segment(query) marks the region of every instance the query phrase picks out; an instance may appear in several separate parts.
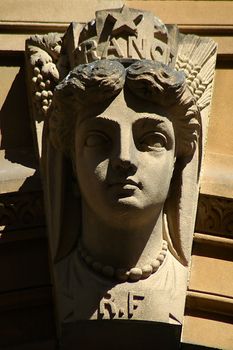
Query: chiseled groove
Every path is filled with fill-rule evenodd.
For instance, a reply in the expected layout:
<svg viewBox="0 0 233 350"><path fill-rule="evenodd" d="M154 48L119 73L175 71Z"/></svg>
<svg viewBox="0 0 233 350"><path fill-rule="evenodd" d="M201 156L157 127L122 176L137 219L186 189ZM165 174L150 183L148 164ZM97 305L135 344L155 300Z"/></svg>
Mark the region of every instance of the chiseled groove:
<svg viewBox="0 0 233 350"><path fill-rule="evenodd" d="M14 290L6 292L0 294L0 312L28 307L40 306L44 305L48 305L52 304L52 285L43 285L41 286L29 287L24 289Z"/></svg>
<svg viewBox="0 0 233 350"><path fill-rule="evenodd" d="M0 29L4 30L5 29L8 33L12 32L16 30L22 30L26 28L27 30L44 29L64 31L66 30L70 23L65 21L63 22L45 22L41 21L37 22L23 21L10 21L0 20ZM196 24L191 25L187 24L179 24L178 26L181 32L187 33L196 32L194 33L200 32L203 34L207 33L210 35L227 34L229 35L233 33L233 25L231 24L220 25L200 24Z"/></svg>
<svg viewBox="0 0 233 350"><path fill-rule="evenodd" d="M212 235L208 234L200 233L195 233L194 236L194 242L199 243L214 245L218 245L223 247L232 248L233 250L233 239L217 236Z"/></svg>
<svg viewBox="0 0 233 350"><path fill-rule="evenodd" d="M211 313L225 315L233 317L233 298L219 295L206 293L191 290L187 292L186 306L188 309L195 310L205 311Z"/></svg>
<svg viewBox="0 0 233 350"><path fill-rule="evenodd" d="M10 21L0 21L0 28L3 34L4 33L8 33L8 34L12 33L13 34L15 30L17 33L21 33L20 32L24 33L30 30L31 31L44 31L45 33L48 31L52 31L65 32L69 26L70 22L26 22L28 21L23 22L17 21L18 22Z"/></svg>
<svg viewBox="0 0 233 350"><path fill-rule="evenodd" d="M208 33L208 35L219 35L220 33L223 34L231 35L233 32L233 26L229 24L229 25L204 25L192 25L180 24L178 25L180 32L189 34L196 33L194 34L200 33L204 35L206 33Z"/></svg>
<svg viewBox="0 0 233 350"><path fill-rule="evenodd" d="M12 243L18 241L26 241L34 239L46 239L46 228L45 226L42 222L41 225L29 227L30 228L24 227L26 228L20 228L13 231L0 231L0 246L3 244L8 243Z"/></svg>

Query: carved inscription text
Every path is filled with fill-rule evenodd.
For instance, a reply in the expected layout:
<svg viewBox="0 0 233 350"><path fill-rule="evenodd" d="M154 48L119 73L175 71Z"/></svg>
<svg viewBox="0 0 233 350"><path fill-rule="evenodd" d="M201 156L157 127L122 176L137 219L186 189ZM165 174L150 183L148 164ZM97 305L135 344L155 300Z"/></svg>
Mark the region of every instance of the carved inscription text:
<svg viewBox="0 0 233 350"><path fill-rule="evenodd" d="M101 319L110 319L119 318L130 319L134 318L135 315L137 310L141 305L145 299L144 293L140 292L129 291L127 297L124 301L123 299L121 300L126 302L123 306L118 306L118 304L116 299L112 292L107 292L100 302L99 307L98 314L98 318Z"/></svg>

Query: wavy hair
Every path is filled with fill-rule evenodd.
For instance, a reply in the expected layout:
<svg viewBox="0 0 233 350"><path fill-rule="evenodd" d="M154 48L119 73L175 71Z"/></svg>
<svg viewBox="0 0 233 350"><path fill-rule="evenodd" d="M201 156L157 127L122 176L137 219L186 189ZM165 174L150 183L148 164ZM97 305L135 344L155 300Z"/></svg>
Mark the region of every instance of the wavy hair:
<svg viewBox="0 0 233 350"><path fill-rule="evenodd" d="M129 89L133 95L154 103L156 112L156 105L164 107L168 113L168 117L172 122L174 126L176 142L176 153L177 157L184 156L192 156L195 150L198 138L200 127L200 113L194 97L191 93L185 82L185 76L183 72L177 71L162 63L146 60L136 61L126 68L118 61L114 60L100 60L87 64L79 65L70 72L65 79L55 87L53 102L50 109L49 118L49 129L50 139L54 147L60 150L69 157L72 157L74 145L75 129L76 120L86 109L91 109L94 104L102 104L113 99L123 89Z"/></svg>

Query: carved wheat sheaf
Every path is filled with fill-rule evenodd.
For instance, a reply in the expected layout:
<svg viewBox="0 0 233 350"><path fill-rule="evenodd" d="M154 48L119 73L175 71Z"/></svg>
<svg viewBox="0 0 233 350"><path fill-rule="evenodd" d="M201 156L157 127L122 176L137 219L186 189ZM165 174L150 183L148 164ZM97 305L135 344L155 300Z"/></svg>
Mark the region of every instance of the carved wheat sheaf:
<svg viewBox="0 0 233 350"><path fill-rule="evenodd" d="M211 98L212 84L214 76L214 70L216 58L215 56L216 50L216 44L213 40L206 38L201 38L194 35L187 35L183 37L183 41L179 44L177 57L175 69L184 71L186 78L187 83L191 91L194 95L196 99L201 110L210 104Z"/></svg>

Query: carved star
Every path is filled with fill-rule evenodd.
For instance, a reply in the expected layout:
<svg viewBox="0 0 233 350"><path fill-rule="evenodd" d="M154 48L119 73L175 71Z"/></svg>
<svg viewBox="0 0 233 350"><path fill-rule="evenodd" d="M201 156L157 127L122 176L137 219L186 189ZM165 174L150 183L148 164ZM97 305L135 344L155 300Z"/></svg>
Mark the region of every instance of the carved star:
<svg viewBox="0 0 233 350"><path fill-rule="evenodd" d="M137 35L137 26L141 21L143 17L143 14L137 14L136 17L134 12L133 12L128 8L124 5L121 10L120 12L112 11L112 12L108 14L108 18L114 25L112 30L112 34L114 35L118 35L122 33L123 32L138 36Z"/></svg>

